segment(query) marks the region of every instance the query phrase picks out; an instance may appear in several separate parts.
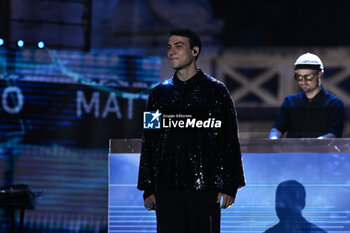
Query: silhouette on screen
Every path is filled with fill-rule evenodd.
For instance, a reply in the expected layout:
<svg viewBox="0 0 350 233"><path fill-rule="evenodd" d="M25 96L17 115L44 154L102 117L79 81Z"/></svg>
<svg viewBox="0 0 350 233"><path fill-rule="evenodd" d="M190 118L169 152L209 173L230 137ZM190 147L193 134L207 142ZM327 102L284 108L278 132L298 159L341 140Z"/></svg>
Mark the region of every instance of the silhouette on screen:
<svg viewBox="0 0 350 233"><path fill-rule="evenodd" d="M305 206L306 192L304 186L300 183L296 181L292 180L288 180L283 182L279 184L276 190L276 205L275 207L279 222L274 226L265 231L265 233L277 233L285 232L292 233L296 232L301 233L326 233L326 231L307 221L302 215L302 211Z"/></svg>

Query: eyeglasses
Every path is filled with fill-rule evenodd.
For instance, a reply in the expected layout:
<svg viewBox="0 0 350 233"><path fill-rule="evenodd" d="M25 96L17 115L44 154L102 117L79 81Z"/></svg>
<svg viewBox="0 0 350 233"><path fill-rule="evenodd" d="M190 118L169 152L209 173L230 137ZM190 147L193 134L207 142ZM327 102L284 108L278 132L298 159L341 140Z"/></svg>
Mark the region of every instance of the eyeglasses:
<svg viewBox="0 0 350 233"><path fill-rule="evenodd" d="M318 75L318 71L317 73L302 75L295 73L294 76L295 80L298 81L302 81L303 77L306 81L312 81L314 77Z"/></svg>

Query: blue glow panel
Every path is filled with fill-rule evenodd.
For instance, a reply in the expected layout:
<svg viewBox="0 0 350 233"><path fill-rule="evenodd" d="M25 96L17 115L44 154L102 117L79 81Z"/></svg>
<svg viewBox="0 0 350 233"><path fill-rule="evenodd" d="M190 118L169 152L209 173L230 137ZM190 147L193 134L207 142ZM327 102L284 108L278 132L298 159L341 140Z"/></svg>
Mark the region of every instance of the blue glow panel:
<svg viewBox="0 0 350 233"><path fill-rule="evenodd" d="M276 188L282 182L288 180L295 180L301 183L306 191L306 206L302 212L305 219L310 222L328 232L350 232L350 178L349 174L350 162L350 154L316 153L246 153L243 157L247 186L238 191L234 207L222 211L221 226L222 232L263 232L278 223L279 219L276 214L275 205ZM139 232L156 232L156 221L154 211L146 211L143 206L142 193L136 189L139 160L139 154L109 154L109 233L119 233L132 231Z"/></svg>

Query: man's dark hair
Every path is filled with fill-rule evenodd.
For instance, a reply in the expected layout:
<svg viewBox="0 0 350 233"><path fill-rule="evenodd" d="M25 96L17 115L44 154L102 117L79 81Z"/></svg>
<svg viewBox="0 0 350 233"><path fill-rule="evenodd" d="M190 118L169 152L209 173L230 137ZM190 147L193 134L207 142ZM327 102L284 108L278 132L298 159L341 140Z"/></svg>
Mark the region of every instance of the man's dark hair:
<svg viewBox="0 0 350 233"><path fill-rule="evenodd" d="M189 29L185 28L178 28L180 29L171 30L170 32L170 36L176 35L179 36L183 36L189 38L190 43L190 47L191 49L196 46L199 48L198 55L197 53L196 60L197 60L201 51L201 41L199 36L193 31Z"/></svg>

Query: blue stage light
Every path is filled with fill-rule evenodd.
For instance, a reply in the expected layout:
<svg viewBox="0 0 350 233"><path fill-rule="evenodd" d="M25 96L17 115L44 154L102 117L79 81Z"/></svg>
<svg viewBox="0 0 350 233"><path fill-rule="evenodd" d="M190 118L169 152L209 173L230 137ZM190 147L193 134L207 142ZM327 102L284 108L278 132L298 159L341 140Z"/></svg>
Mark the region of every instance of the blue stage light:
<svg viewBox="0 0 350 233"><path fill-rule="evenodd" d="M17 44L19 47L23 47L24 45L24 44L23 40L18 40Z"/></svg>
<svg viewBox="0 0 350 233"><path fill-rule="evenodd" d="M1 47L4 43L4 39L0 38L0 45Z"/></svg>
<svg viewBox="0 0 350 233"><path fill-rule="evenodd" d="M38 43L38 47L41 49L45 47L45 43L43 41L39 41Z"/></svg>

